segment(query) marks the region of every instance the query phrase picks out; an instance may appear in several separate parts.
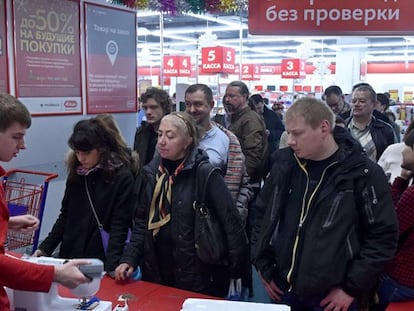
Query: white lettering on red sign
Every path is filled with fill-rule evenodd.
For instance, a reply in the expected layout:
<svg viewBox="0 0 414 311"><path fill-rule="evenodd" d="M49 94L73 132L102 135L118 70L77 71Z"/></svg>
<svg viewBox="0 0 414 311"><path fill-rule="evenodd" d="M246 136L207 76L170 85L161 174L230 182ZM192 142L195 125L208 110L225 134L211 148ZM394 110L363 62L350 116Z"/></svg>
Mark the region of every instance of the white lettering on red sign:
<svg viewBox="0 0 414 311"><path fill-rule="evenodd" d="M235 69L235 65L233 64L228 64L224 63L223 65L223 69L233 70Z"/></svg>
<svg viewBox="0 0 414 311"><path fill-rule="evenodd" d="M358 9L360 8L352 9L314 9L311 8L303 10L302 20L307 21L315 21L315 25L319 26L326 21L345 21L362 22L366 27L372 21L398 21L400 18L400 11L398 8L394 9ZM270 22L276 21L285 22L292 22L297 21L300 17L300 12L294 9L280 9L278 10L276 5L272 5L266 9L266 19Z"/></svg>
<svg viewBox="0 0 414 311"><path fill-rule="evenodd" d="M221 69L221 65L217 63L212 63L214 64L202 64L202 68L205 69Z"/></svg>

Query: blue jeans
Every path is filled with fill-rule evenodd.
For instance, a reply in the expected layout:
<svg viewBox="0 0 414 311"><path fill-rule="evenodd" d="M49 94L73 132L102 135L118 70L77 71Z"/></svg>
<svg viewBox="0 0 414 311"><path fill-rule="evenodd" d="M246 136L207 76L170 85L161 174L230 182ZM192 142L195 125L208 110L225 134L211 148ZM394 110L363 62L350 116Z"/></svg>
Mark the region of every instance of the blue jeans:
<svg viewBox="0 0 414 311"><path fill-rule="evenodd" d="M294 294L290 292L285 292L280 301L273 301L274 303L279 304L283 304L291 306L291 311L323 311L325 308L320 306L320 302L326 297L324 296L315 296L301 299ZM357 303L355 299L348 309L348 311L357 311L358 307Z"/></svg>
<svg viewBox="0 0 414 311"><path fill-rule="evenodd" d="M380 309L379 307L378 310L384 310L390 302L400 302L412 300L414 299L414 289L400 284L389 276L385 274L380 276L379 283L379 287L378 292Z"/></svg>

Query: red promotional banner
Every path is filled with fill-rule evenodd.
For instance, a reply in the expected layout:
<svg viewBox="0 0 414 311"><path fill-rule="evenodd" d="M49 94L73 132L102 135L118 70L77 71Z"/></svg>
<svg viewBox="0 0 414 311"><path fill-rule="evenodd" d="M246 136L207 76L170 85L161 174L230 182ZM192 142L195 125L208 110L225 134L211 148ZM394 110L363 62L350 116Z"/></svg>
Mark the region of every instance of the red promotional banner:
<svg viewBox="0 0 414 311"><path fill-rule="evenodd" d="M305 65L305 61L297 58L298 59L282 59L281 64L281 76L282 78L293 79L302 79L306 77Z"/></svg>
<svg viewBox="0 0 414 311"><path fill-rule="evenodd" d="M310 85L306 85L304 86L303 87L303 92L311 92L312 90L311 86Z"/></svg>
<svg viewBox="0 0 414 311"><path fill-rule="evenodd" d="M6 13L5 2L4 0L0 0L0 92L9 92L8 69L7 49L7 45L6 18Z"/></svg>
<svg viewBox="0 0 414 311"><path fill-rule="evenodd" d="M323 93L324 89L323 91L323 86L321 85L316 85L314 88L315 93Z"/></svg>
<svg viewBox="0 0 414 311"><path fill-rule="evenodd" d="M302 85L294 85L294 91L297 92L301 92L302 90Z"/></svg>
<svg viewBox="0 0 414 311"><path fill-rule="evenodd" d="M217 47L206 47L202 48L202 62L201 71L204 73L235 73L235 49L232 48L216 46Z"/></svg>
<svg viewBox="0 0 414 311"><path fill-rule="evenodd" d="M243 64L242 67L242 72L241 79L249 81L250 80L260 80L260 65L254 64Z"/></svg>
<svg viewBox="0 0 414 311"><path fill-rule="evenodd" d="M79 1L43 0L33 0L31 1L13 1L15 56L15 69L16 95L25 103L32 114L73 114L82 112L81 95L81 69L80 52Z"/></svg>
<svg viewBox="0 0 414 311"><path fill-rule="evenodd" d="M287 85L280 85L279 88L280 91L285 92L289 90L287 89L289 89Z"/></svg>
<svg viewBox="0 0 414 311"><path fill-rule="evenodd" d="M378 0L362 1L358 0L338 1L314 0L258 0L249 2L249 32L252 34L271 35L355 35L412 35L413 31L412 22L412 13L414 9L414 0Z"/></svg>
<svg viewBox="0 0 414 311"><path fill-rule="evenodd" d="M164 76L191 76L191 57L189 56L164 56L163 61L163 72Z"/></svg>
<svg viewBox="0 0 414 311"><path fill-rule="evenodd" d="M132 112L137 111L137 76L136 72L137 68L136 53L136 12L124 9L108 7L87 3L85 3L86 41L87 113Z"/></svg>

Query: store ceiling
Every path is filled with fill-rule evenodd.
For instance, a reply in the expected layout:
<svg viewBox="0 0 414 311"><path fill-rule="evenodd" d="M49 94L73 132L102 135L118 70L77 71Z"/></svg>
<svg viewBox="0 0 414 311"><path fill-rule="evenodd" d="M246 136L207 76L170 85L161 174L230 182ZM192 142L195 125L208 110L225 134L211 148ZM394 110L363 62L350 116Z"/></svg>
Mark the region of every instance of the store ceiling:
<svg viewBox="0 0 414 311"><path fill-rule="evenodd" d="M240 63L240 56L242 59L242 63L277 64L284 58L303 58L309 61L318 61L322 59L326 62L335 61L336 54L344 49L358 49L365 50L367 61L414 61L414 37L332 37L266 36L250 35L248 31L247 11L238 16L222 14L218 15L205 14L201 15L185 14L177 16L164 15L161 22L159 12L138 12L137 20L138 24L137 36L138 65L143 66L160 66L161 54L168 55L191 55L193 64L200 60L200 48L204 46L224 46L236 48L236 63ZM160 41L163 37L163 47Z"/></svg>

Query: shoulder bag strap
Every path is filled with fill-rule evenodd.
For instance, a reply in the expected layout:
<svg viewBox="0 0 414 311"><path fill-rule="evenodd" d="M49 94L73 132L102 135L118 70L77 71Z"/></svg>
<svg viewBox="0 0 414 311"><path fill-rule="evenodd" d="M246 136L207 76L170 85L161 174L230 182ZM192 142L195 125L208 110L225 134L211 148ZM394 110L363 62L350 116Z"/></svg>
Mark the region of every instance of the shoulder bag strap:
<svg viewBox="0 0 414 311"><path fill-rule="evenodd" d="M98 227L100 230L103 229L103 226L99 219L93 204L88 187L86 176L84 176L84 180L85 188L87 195L89 203L93 213L98 225Z"/></svg>
<svg viewBox="0 0 414 311"><path fill-rule="evenodd" d="M209 171L207 175L204 180L203 172L204 173L201 169L201 165L209 162L205 162L203 161L198 164L196 175L196 186L195 191L197 198L198 203L203 204L205 208L206 207L208 206L206 200L207 189L209 180L211 176L215 170L219 169L215 167L212 167Z"/></svg>

